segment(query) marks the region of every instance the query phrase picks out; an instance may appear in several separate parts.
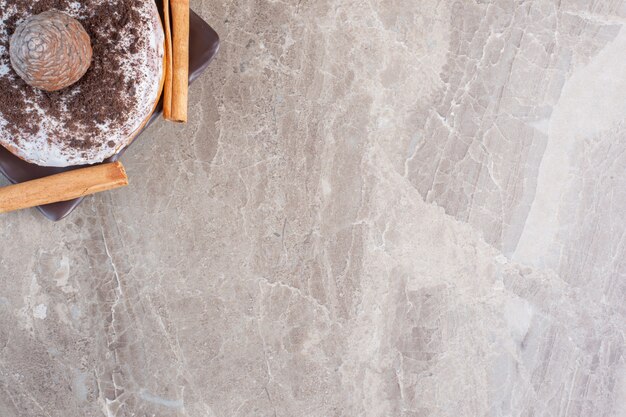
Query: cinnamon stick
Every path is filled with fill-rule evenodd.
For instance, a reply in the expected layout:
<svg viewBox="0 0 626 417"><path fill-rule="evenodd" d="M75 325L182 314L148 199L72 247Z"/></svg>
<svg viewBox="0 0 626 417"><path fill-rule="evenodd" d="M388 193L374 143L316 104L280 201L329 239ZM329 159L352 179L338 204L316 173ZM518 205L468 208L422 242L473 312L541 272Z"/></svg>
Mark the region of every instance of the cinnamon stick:
<svg viewBox="0 0 626 417"><path fill-rule="evenodd" d="M172 56L171 60L172 64L171 108L169 112L164 109L164 117L169 120L177 122L187 122L188 114L188 93L189 71L189 36L190 30L189 21L190 17L189 4L189 0L170 0L172 33L172 46L171 50Z"/></svg>
<svg viewBox="0 0 626 417"><path fill-rule="evenodd" d="M163 23L165 31L165 74L163 96L164 100L163 105L163 110L164 116L167 120L171 119L172 109L172 100L173 66L172 41L170 11L170 4L169 0L163 0L163 8L164 21Z"/></svg>
<svg viewBox="0 0 626 417"><path fill-rule="evenodd" d="M110 190L128 185L128 179L123 165L119 162L115 162L66 172L35 180L0 188L0 213L8 212L62 201L66 201L104 191Z"/></svg>

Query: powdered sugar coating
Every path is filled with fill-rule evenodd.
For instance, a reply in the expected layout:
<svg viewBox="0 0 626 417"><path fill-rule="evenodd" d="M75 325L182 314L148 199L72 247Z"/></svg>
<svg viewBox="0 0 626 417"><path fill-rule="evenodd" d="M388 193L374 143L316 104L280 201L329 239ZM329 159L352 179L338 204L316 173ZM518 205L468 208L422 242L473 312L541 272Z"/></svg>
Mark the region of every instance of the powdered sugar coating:
<svg viewBox="0 0 626 417"><path fill-rule="evenodd" d="M153 1L138 1L134 6L142 17L140 27L128 27L123 30L132 30L143 39L141 48L124 57L121 66L127 85L132 85L134 89L133 102L123 109L114 109L125 113L122 121L106 122L88 130L86 126L76 125L68 126L66 122L73 115L61 104L61 115L51 115L38 105L38 101L44 93L37 90L28 90L24 101L28 104L26 113L39 120L36 134L30 128L17 129L9 123L2 113L3 103L0 103L0 143L22 159L40 165L57 167L98 163L115 154L122 148L127 146L151 114L160 92L161 81L163 76L164 34L156 6ZM16 9L12 4L15 0L0 0L0 39L7 39L11 35L4 24L7 18L15 18ZM62 11L79 20L88 16L91 10L80 2L73 2ZM16 77L10 65L7 51L0 45L0 77ZM89 138L89 146L73 146L77 138ZM80 92L79 87L64 93L63 99L67 99ZM131 38L124 33L120 33L119 44L128 43ZM101 4L109 3L109 0L101 0ZM133 45L122 45L128 47Z"/></svg>

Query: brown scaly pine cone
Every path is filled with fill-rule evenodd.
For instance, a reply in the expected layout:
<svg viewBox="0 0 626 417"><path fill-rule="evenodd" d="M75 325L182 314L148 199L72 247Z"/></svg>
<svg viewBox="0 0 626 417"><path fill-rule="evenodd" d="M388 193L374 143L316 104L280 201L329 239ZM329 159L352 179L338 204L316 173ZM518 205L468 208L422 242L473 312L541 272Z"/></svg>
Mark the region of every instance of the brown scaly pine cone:
<svg viewBox="0 0 626 417"><path fill-rule="evenodd" d="M51 10L28 18L22 23L18 27L10 40L10 60L15 71L28 85L47 91L56 91L67 87L78 81L87 71L91 63L92 51L89 35L78 21L66 14L56 10Z"/></svg>

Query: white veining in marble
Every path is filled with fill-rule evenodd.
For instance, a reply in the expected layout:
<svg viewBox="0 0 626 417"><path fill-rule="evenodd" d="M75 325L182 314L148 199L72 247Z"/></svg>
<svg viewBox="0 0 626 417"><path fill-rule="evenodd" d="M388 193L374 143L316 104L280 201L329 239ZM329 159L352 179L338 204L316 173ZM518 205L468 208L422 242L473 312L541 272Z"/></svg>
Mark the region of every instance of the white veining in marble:
<svg viewBox="0 0 626 417"><path fill-rule="evenodd" d="M623 64L626 47L626 4L623 0L441 1L384 0L192 1L192 5L223 36L221 54L192 89L189 125L157 124L124 156L132 186L88 199L69 219L53 225L32 210L0 216L0 230L6 241L0 250L0 417L220 417L224 416L391 417L620 417L626 415L625 327L626 319L626 186L626 75Z"/></svg>
<svg viewBox="0 0 626 417"><path fill-rule="evenodd" d="M559 213L571 210L573 201L563 201L568 191L576 187L582 167L577 163L592 144L585 144L586 141L609 134L615 145L619 145L619 136L615 137L610 130L623 124L626 113L626 79L623 66L619 59L626 50L626 29L622 28L614 40L605 47L590 63L574 71L563 87L559 100L549 121L548 142L543 156L538 175L536 195L514 254L514 259L520 262L539 265L543 267L556 267L562 246L558 236L561 225Z"/></svg>

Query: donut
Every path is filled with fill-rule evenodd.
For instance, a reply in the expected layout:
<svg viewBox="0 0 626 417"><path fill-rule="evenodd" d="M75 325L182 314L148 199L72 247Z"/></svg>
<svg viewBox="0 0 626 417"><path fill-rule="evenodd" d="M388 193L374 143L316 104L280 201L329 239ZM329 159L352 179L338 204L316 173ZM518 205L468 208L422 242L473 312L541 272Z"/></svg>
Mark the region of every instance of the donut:
<svg viewBox="0 0 626 417"><path fill-rule="evenodd" d="M129 144L150 118L160 97L164 76L164 32L156 4L150 0L0 0L0 144L17 156L31 163L43 166L60 167L100 163ZM84 32L92 48L87 48Z"/></svg>

